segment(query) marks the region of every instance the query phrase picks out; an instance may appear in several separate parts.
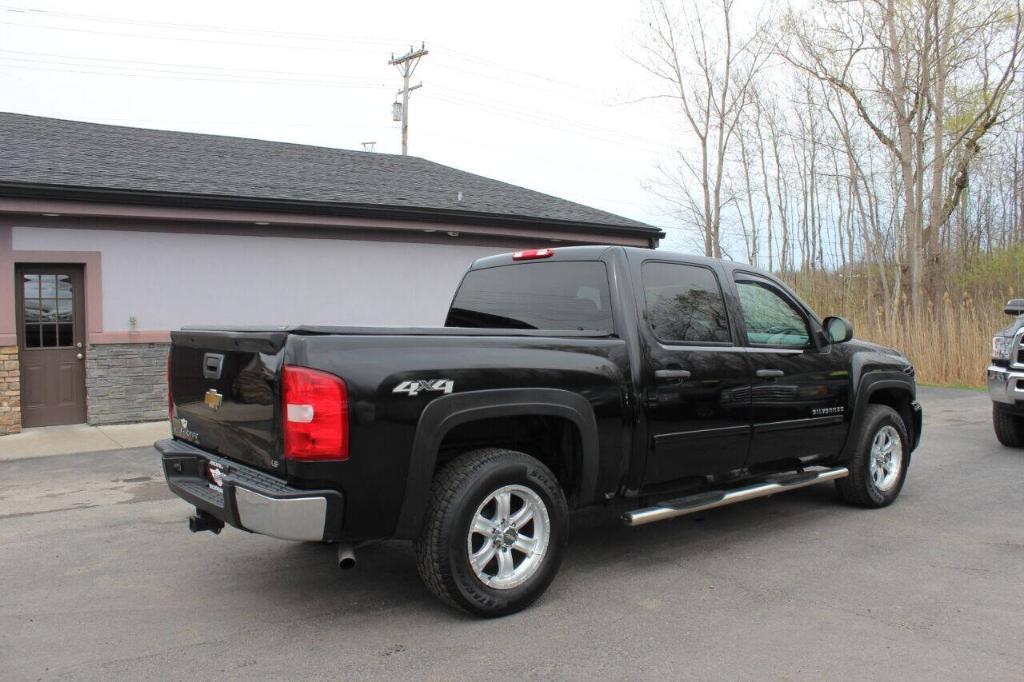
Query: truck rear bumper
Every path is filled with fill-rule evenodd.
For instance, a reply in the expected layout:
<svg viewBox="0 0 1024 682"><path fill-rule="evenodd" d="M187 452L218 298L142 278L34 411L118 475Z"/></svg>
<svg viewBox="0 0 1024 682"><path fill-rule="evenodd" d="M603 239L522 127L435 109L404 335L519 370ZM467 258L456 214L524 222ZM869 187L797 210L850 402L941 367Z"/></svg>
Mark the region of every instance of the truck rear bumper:
<svg viewBox="0 0 1024 682"><path fill-rule="evenodd" d="M244 530L287 540L318 541L338 539L343 510L343 495L337 490L305 490L289 486L282 480L264 472L212 454L179 440L165 439L155 443L154 447L161 453L164 473L170 490L200 510L228 524ZM219 486L210 470L216 471Z"/></svg>
<svg viewBox="0 0 1024 682"><path fill-rule="evenodd" d="M994 402L1012 406L1017 405L1024 406L1024 373L993 365L988 367L987 374L988 391L991 398Z"/></svg>

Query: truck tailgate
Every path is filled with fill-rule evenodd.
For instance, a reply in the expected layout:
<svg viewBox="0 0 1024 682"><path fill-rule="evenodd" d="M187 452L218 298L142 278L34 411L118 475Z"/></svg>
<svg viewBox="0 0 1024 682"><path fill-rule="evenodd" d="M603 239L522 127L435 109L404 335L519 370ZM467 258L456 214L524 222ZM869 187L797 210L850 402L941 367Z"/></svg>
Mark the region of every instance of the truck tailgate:
<svg viewBox="0 0 1024 682"><path fill-rule="evenodd" d="M288 335L285 331L181 331L173 332L170 359L170 389L173 403L172 432L177 437L210 452L265 470L284 473L280 453L278 381L281 357Z"/></svg>

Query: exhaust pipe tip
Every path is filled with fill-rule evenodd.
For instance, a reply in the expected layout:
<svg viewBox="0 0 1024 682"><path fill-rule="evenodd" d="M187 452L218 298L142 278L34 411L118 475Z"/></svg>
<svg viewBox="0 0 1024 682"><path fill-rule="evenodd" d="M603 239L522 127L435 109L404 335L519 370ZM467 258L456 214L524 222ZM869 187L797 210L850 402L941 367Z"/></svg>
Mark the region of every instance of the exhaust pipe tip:
<svg viewBox="0 0 1024 682"><path fill-rule="evenodd" d="M339 567L343 570L352 570L356 565L356 559L353 545L349 543L339 542L337 550L337 559Z"/></svg>

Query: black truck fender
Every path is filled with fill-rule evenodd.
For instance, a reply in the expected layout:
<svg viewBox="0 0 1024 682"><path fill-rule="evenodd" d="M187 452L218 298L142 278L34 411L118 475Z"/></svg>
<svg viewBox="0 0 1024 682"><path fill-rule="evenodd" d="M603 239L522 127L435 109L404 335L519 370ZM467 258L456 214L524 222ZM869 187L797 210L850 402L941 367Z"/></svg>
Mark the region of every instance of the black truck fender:
<svg viewBox="0 0 1024 682"><path fill-rule="evenodd" d="M854 407L846 442L839 458L840 461L846 461L851 455L850 449L855 441L854 435L858 424L860 424L867 406L873 402L872 397L880 391L890 390L906 394L908 414L897 408L904 420L909 420L907 427L911 437L911 450L915 449L919 442L922 428L922 413L916 399L916 385L900 371L876 371L866 372L860 376L855 392ZM887 400L882 403L888 404Z"/></svg>
<svg viewBox="0 0 1024 682"><path fill-rule="evenodd" d="M579 487L580 498L585 504L595 499L599 457L599 450L597 425L592 406L583 396L566 390L537 388L517 388L474 391L441 397L428 404L421 414L416 429L406 484L404 499L395 531L395 537L409 539L417 537L420 531L441 444L449 431L459 425L474 421L501 417L522 416L551 416L564 418L576 425L579 434L582 452Z"/></svg>

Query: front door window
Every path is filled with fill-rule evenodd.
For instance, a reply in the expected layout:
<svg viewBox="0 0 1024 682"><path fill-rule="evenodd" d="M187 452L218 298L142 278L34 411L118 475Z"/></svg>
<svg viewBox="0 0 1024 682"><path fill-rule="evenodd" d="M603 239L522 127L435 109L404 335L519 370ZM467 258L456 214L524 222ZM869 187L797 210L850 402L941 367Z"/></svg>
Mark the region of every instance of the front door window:
<svg viewBox="0 0 1024 682"><path fill-rule="evenodd" d="M740 301L741 311L747 333L748 341L751 345L797 347L806 347L811 340L806 320L791 304L765 283L752 280L741 280L736 283Z"/></svg>

